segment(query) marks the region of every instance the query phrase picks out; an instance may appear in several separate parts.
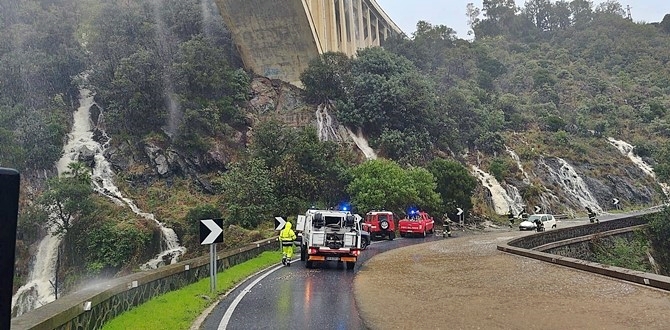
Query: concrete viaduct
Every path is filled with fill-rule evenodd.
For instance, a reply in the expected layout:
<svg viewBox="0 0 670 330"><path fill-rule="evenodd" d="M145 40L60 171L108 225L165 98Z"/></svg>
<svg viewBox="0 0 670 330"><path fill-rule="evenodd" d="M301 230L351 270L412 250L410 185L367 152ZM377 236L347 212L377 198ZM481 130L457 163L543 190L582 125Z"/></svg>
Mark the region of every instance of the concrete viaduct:
<svg viewBox="0 0 670 330"><path fill-rule="evenodd" d="M392 21L375 0L215 0L223 18L231 33L246 68L257 74L274 79L279 79L301 87L299 76L308 66L310 60L326 52L341 52L354 57L358 49L374 46L380 46L390 37L404 34L402 30Z"/></svg>

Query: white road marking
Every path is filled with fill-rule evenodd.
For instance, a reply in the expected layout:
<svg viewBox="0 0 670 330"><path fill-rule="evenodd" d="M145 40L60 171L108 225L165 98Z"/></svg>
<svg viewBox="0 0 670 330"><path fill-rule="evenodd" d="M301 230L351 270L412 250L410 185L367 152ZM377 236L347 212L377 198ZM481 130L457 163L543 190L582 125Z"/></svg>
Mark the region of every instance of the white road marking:
<svg viewBox="0 0 670 330"><path fill-rule="evenodd" d="M268 271L264 274L259 277L242 290L227 309L218 327L219 330L225 330L231 318L233 313L237 306L246 294L257 284L266 277L275 271L286 266L280 265ZM292 263L296 261L295 259Z"/></svg>

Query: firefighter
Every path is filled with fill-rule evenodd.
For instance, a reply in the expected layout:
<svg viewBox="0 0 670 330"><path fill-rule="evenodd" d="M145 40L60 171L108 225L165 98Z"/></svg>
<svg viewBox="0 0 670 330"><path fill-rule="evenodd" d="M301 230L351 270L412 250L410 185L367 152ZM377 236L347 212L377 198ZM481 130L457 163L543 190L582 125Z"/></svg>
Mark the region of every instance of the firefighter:
<svg viewBox="0 0 670 330"><path fill-rule="evenodd" d="M446 212L443 216L443 228L444 226L443 233L443 237L451 237L451 221Z"/></svg>
<svg viewBox="0 0 670 330"><path fill-rule="evenodd" d="M285 266L290 266L290 262L293 256L293 247L294 241L296 238L296 233L292 230L292 226L290 222L286 222L285 226L280 232L279 239L281 243L282 249L282 264L287 265Z"/></svg>
<svg viewBox="0 0 670 330"><path fill-rule="evenodd" d="M509 225L510 228L513 228L515 220L514 221L515 216L511 207L509 207L508 217Z"/></svg>

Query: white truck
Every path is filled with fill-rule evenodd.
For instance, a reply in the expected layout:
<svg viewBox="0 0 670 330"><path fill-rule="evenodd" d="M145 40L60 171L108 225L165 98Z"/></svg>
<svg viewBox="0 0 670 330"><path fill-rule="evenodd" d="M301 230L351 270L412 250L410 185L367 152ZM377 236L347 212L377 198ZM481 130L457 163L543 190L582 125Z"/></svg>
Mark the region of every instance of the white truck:
<svg viewBox="0 0 670 330"><path fill-rule="evenodd" d="M330 261L345 262L348 270L353 269L362 249L362 240L361 217L348 211L326 210L310 209L303 215L298 215L296 229L300 237L301 245L300 255L301 261L305 261L306 268L312 268L315 262L323 262Z"/></svg>

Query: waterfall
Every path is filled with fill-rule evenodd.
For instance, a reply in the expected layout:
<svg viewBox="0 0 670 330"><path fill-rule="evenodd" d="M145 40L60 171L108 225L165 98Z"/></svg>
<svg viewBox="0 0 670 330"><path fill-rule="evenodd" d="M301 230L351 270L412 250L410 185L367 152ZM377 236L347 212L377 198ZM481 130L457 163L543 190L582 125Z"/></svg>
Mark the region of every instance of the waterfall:
<svg viewBox="0 0 670 330"><path fill-rule="evenodd" d="M609 137L607 140L614 146L624 155L626 156L645 173L656 180L656 176L652 166L647 163L640 157L634 154L633 150L634 146L626 142ZM657 182L661 187L666 197L670 197L670 186L662 182Z"/></svg>
<svg viewBox="0 0 670 330"><path fill-rule="evenodd" d="M185 253L185 248L179 245L177 236L172 229L164 227L152 214L143 212L129 199L123 197L118 188L114 184L113 179L114 175L110 163L104 158L104 152L110 140L101 129L103 136L107 139L104 146L94 140L90 116L90 109L94 104L94 95L91 91L81 88L80 93L80 106L73 114L74 119L72 129L68 136L68 142L63 148L63 155L56 165L59 175L63 175L68 169L68 165L72 162L80 160L80 157L93 154L95 165L92 172L93 189L111 199L119 205L127 205L132 211L141 216L154 221L161 230L163 251L140 268L145 269L155 268L168 262L173 263L177 262L179 257ZM18 289L17 293L12 298L12 316L17 316L55 300L54 290L50 283L54 283L58 249L62 238L51 234L51 227L48 234L41 241L31 269L28 283Z"/></svg>
<svg viewBox="0 0 670 330"><path fill-rule="evenodd" d="M317 126L317 130L318 136L320 141L342 141L339 135L336 131L334 121L327 110L331 106L327 104L321 104L317 107L316 114Z"/></svg>
<svg viewBox="0 0 670 330"><path fill-rule="evenodd" d="M512 149L507 146L505 146L506 150L510 155L516 162L519 169L522 173L524 178L523 177L523 182L526 184L530 184L530 180L528 175L525 171L523 167L519 157Z"/></svg>
<svg viewBox="0 0 670 330"><path fill-rule="evenodd" d="M354 142L363 153L367 159L377 159L377 156L374 150L368 145L368 141L365 138L362 133L362 129L359 127L356 134L351 131L351 130L347 128L348 133Z"/></svg>
<svg viewBox="0 0 670 330"><path fill-rule="evenodd" d="M53 285L55 277L58 249L61 241L60 237L52 235L50 230L40 243L33 263L28 282L19 288L12 298L12 317L18 316L55 300L55 297Z"/></svg>
<svg viewBox="0 0 670 330"><path fill-rule="evenodd" d="M509 196L507 190L491 175L485 172L473 164L472 169L475 175L480 181L484 187L485 187L490 191L495 212L501 215L507 215L511 207L514 214L520 214L524 209L524 203L516 188L509 185L508 186L511 192L516 194L513 199Z"/></svg>
<svg viewBox="0 0 670 330"><path fill-rule="evenodd" d="M564 191L576 199L583 208L588 207L599 214L604 212L589 190L583 179L579 176L571 165L561 158L556 158L560 166L557 171L544 161L544 159L540 160L540 164L545 166L550 174L555 180L557 185L561 187Z"/></svg>

